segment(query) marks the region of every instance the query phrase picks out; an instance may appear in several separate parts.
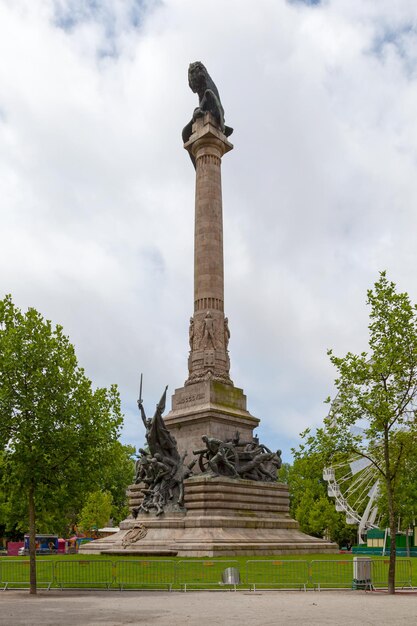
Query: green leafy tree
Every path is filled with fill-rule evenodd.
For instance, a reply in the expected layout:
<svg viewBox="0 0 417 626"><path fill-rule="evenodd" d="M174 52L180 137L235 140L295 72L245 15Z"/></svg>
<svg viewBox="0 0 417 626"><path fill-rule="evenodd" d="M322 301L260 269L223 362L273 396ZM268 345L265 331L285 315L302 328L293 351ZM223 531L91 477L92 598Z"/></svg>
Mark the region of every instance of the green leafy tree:
<svg viewBox="0 0 417 626"><path fill-rule="evenodd" d="M417 492L416 488L417 480L417 447L411 448L404 461L403 470L399 479L396 490L396 494L398 518L398 528L406 532L406 543L408 555L410 546L408 531L415 525L415 521L417 517ZM387 494L384 481L380 487L380 494L378 500L378 508L381 513L381 523L384 527L389 525Z"/></svg>
<svg viewBox="0 0 417 626"><path fill-rule="evenodd" d="M67 500L73 501L78 492L86 492L89 484L99 475L102 463L106 464L122 422L119 394L116 387L92 389L92 383L78 365L74 348L59 325L55 327L32 308L23 314L8 296L0 302L0 449L3 453L2 487L14 502L18 492L21 501L26 503L29 522L30 546L30 593L36 593L35 537L37 512L44 517L64 508Z"/></svg>
<svg viewBox="0 0 417 626"><path fill-rule="evenodd" d="M277 480L280 482L287 484L289 483L289 476L292 467L290 463L286 462L283 462L281 466L277 471Z"/></svg>
<svg viewBox="0 0 417 626"><path fill-rule="evenodd" d="M135 470L135 460L134 456L136 451L134 446L124 445L117 441L114 445L110 456L109 463L101 468L100 487L102 490L107 491L112 495L112 508L111 517L115 526L129 515L128 501L126 493L128 486L133 483Z"/></svg>
<svg viewBox="0 0 417 626"><path fill-rule="evenodd" d="M9 541L21 541L25 532L27 531L27 509L26 502L22 503L16 499L14 503L8 498L0 484L0 537L4 538L6 542Z"/></svg>
<svg viewBox="0 0 417 626"><path fill-rule="evenodd" d="M324 494L316 500L311 508L308 521L311 529L312 534L316 534L320 536L329 535L329 537L333 539L337 529L340 519L340 514L335 510L334 503L329 501L329 500Z"/></svg>
<svg viewBox="0 0 417 626"><path fill-rule="evenodd" d="M389 593L395 593L395 564L396 556L395 539L402 494L400 484L406 470L406 462L416 445L417 350L417 307L411 304L408 294L397 292L395 284L389 281L383 271L373 290L369 290L367 304L371 307L369 330L369 350L358 355L349 353L343 358L337 357L329 350L330 360L339 372L335 382L338 394L331 407L330 415L325 420L324 428L319 430L314 437L307 434L306 445L310 451L353 453L370 461L376 470L386 495L391 544L388 583ZM363 428L363 435L353 435L355 425Z"/></svg>
<svg viewBox="0 0 417 626"><path fill-rule="evenodd" d="M278 480L288 483L290 495L290 513L299 522L301 530L307 534L319 537L327 536L340 546L351 544L355 538L355 529L346 524L345 516L335 510L334 503L327 495L327 485L322 477L323 468L326 464L324 457L320 453L310 454L301 449L293 450L294 456L294 465L284 464L279 471Z"/></svg>
<svg viewBox="0 0 417 626"><path fill-rule="evenodd" d="M124 445L115 440L108 449L108 453L102 456L100 466L100 471L90 474L88 481L77 481L76 489L69 488L62 484L62 496L60 506L51 508L49 500L50 485L39 485L38 500L39 504L36 512L36 526L38 532L55 533L64 537L73 534L79 515L87 497L92 490L99 490L108 491L112 494L113 502L111 517L115 526L129 515L127 488L133 481L135 462L133 456L135 450L134 446ZM8 539L19 540L27 530L27 502L23 499L19 486L8 485L7 495L1 487L5 479L3 473L2 456L0 451L0 538L5 534Z"/></svg>
<svg viewBox="0 0 417 626"><path fill-rule="evenodd" d="M101 527L106 526L109 522L112 510L112 495L108 492L96 491L91 493L90 493L80 514L78 521L78 526L84 533L89 534L93 531L95 531Z"/></svg>

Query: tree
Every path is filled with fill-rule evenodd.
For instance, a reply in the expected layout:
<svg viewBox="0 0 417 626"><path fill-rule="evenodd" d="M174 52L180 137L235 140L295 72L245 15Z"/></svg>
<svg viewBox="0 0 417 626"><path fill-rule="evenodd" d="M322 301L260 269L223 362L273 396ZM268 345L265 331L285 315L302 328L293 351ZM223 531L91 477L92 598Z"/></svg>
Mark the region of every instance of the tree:
<svg viewBox="0 0 417 626"><path fill-rule="evenodd" d="M356 355L349 352L345 357L339 358L329 351L331 361L338 371L338 377L335 382L338 394L325 421L323 429L319 429L314 438L307 433L306 444L310 451L321 450L356 454L369 460L376 469L386 494L391 543L388 583L388 593L395 593L395 566L396 554L395 541L400 503L400 477L404 476L407 459L416 443L417 353L417 307L411 303L407 293L397 293L395 284L387 279L383 271L373 290L368 291L367 304L371 307L369 329L369 351ZM355 425L363 428L363 436L354 435L352 429Z"/></svg>
<svg viewBox="0 0 417 626"><path fill-rule="evenodd" d="M397 486L396 493L398 520L398 528L406 532L406 541L407 553L409 557L409 529L415 526L415 522L417 515L417 493L416 489L417 479L417 448L413 447L404 460L404 465ZM381 525L389 526L387 494L384 484L382 482L378 502L378 508L381 513Z"/></svg>
<svg viewBox="0 0 417 626"><path fill-rule="evenodd" d="M66 489L59 507L51 507L48 499L40 495L36 516L37 532L54 533L64 537L73 532L74 527L81 511L89 494L93 490L109 491L113 499L111 517L115 525L128 516L129 512L126 492L134 477L134 459L135 447L128 445L124 445L118 441L113 441L109 447L107 454L101 456L100 471L89 475L89 480L82 483L77 481L77 489ZM0 538L4 533L10 539L19 540L27 529L27 503L22 498L19 488L8 488L7 495L1 487L5 483L4 467L0 450ZM49 486L42 487L49 492Z"/></svg>
<svg viewBox="0 0 417 626"><path fill-rule="evenodd" d="M117 441L113 447L108 464L102 467L99 486L101 490L108 491L112 496L112 507L111 516L115 525L125 518L129 515L129 511L126 492L129 485L133 484L135 471L135 460L134 458L135 450L134 446L124 445Z"/></svg>
<svg viewBox="0 0 417 626"><path fill-rule="evenodd" d="M38 497L39 504L36 514L36 523L37 531L43 533L55 533L66 538L69 533L73 534L78 518L88 496L92 490L109 491L112 495L113 501L111 517L115 525L128 516L129 512L126 492L134 477L134 459L135 447L128 445L124 445L118 441L114 441L109 448L108 454L101 456L100 471L90 474L89 480L83 483L77 482L77 489L66 489L59 507L50 507L48 498ZM22 498L19 488L8 488L7 495L2 487L5 480L2 455L0 451L0 537L5 535L10 539L19 540L27 529L27 503Z"/></svg>
<svg viewBox="0 0 417 626"><path fill-rule="evenodd" d="M293 465L283 464L278 474L278 480L288 483L290 495L290 515L299 522L301 530L307 534L319 537L327 536L340 546L351 544L355 536L355 530L346 524L344 515L336 511L333 503L327 495L327 486L322 476L326 462L321 454L308 454L301 449L293 450L294 458Z"/></svg>
<svg viewBox="0 0 417 626"><path fill-rule="evenodd" d="M74 348L59 325L53 328L51 322L44 319L33 307L24 314L14 305L9 295L0 302L0 448L3 452L3 465L2 484L7 494L19 493L21 501L26 503L29 522L30 546L30 593L36 593L35 533L37 513L50 513L64 508L67 499L72 500L78 491L86 492L89 485L99 475L102 462L107 462L122 422L119 394L116 387L92 389L92 383L78 365Z"/></svg>
<svg viewBox="0 0 417 626"><path fill-rule="evenodd" d="M90 533L95 530L108 524L111 515L112 507L112 495L108 492L97 491L89 494L78 520L78 527L85 533Z"/></svg>

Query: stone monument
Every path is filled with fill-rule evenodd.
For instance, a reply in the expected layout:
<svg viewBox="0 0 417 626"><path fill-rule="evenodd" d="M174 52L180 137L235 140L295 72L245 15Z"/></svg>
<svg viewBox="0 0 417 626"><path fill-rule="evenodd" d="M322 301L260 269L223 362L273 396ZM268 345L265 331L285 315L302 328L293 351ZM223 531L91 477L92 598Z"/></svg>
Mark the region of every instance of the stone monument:
<svg viewBox="0 0 417 626"><path fill-rule="evenodd" d="M234 147L227 139L233 129L224 125L224 112L217 89L204 66L198 62L189 66L189 82L191 89L199 95L199 106L194 110L193 118L183 131L184 148L188 151L196 171L194 257L194 312L190 319L189 336L190 350L188 360L189 374L184 386L176 390L172 400L172 410L165 418L166 426L175 434L180 452L189 451L201 447L202 434L218 438L231 438L238 429L243 439L250 439L259 421L247 411L246 398L242 390L234 386L230 376L230 361L228 349L230 334L228 319L224 313L223 219L222 212L221 158Z"/></svg>
<svg viewBox="0 0 417 626"><path fill-rule="evenodd" d="M130 517L120 524L121 531L110 537L86 544L81 551L114 554L202 556L257 555L335 551L335 544L303 534L289 514L288 486L276 482L277 469L281 466L281 451L272 452L252 433L260 421L247 410L245 395L241 388L235 387L230 377L229 339L230 335L229 323L224 311L223 227L222 214L221 160L233 147L228 138L234 130L225 125L224 112L217 89L203 64L197 61L189 67L189 85L199 98L198 106L183 131L183 142L195 169L196 183L195 204L194 289L194 307L189 327L188 376L183 387L176 389L172 399L172 410L162 419L167 389L163 394L152 419L146 418L140 393L138 405L146 430L147 450L141 449L136 466L135 482L129 489Z"/></svg>

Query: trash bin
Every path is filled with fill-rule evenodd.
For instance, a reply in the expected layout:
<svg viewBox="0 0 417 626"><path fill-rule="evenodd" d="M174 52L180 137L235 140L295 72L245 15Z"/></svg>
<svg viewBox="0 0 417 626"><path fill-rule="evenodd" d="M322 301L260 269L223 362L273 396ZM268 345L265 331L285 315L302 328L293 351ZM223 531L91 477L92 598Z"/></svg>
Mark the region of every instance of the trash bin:
<svg viewBox="0 0 417 626"><path fill-rule="evenodd" d="M228 567L223 571L222 576L222 584L232 585L236 585L240 584L240 573L238 569L234 567Z"/></svg>
<svg viewBox="0 0 417 626"><path fill-rule="evenodd" d="M352 589L372 589L371 559L367 557L354 557L353 562L353 578Z"/></svg>

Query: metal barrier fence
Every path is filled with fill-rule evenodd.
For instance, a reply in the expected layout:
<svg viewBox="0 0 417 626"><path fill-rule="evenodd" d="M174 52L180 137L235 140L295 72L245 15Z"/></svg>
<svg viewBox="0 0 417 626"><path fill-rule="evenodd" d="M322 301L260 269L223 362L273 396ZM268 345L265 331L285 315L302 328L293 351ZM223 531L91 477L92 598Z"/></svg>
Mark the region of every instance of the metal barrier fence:
<svg viewBox="0 0 417 626"><path fill-rule="evenodd" d="M319 590L321 587L330 588L351 588L353 579L353 562L350 560L314 560L310 562L309 577L311 585Z"/></svg>
<svg viewBox="0 0 417 626"><path fill-rule="evenodd" d="M233 587L236 591L237 583L224 583L222 577L225 569L232 568L238 569L239 565L238 561L231 560L229 561L217 560L185 561L186 560L177 562L175 583L181 588L182 586L185 592L189 587L198 588L204 588L208 586L221 588L228 587Z"/></svg>
<svg viewBox="0 0 417 626"><path fill-rule="evenodd" d="M149 560L125 560L115 562L115 577L112 584L117 585L121 590L128 588L134 589L140 587L148 587L159 588L166 587L171 591L176 578L176 565L175 561Z"/></svg>
<svg viewBox="0 0 417 626"><path fill-rule="evenodd" d="M55 562L54 584L62 589L65 587L74 588L79 586L90 587L99 587L104 586L109 589L112 584L114 577L114 567L112 561L102 560L61 560Z"/></svg>
<svg viewBox="0 0 417 626"><path fill-rule="evenodd" d="M28 560L22 561L10 561L3 558L0 561L0 585L5 590L8 588L16 588L29 587L30 581L30 565ZM45 588L49 589L53 583L54 579L54 562L41 560L36 564L37 582L38 588Z"/></svg>
<svg viewBox="0 0 417 626"><path fill-rule="evenodd" d="M371 574L372 586L376 588L387 586L389 563L389 559L384 560L371 560ZM396 560L395 577L395 586L403 588L406 587L412 587L412 569L411 560Z"/></svg>
<svg viewBox="0 0 417 626"><path fill-rule="evenodd" d="M36 560L38 588L106 588L131 589L151 588L160 589L193 589L215 588L220 589L255 588L291 589L354 588L353 560L314 560L310 562L299 560L262 560L252 559L242 563L240 573L238 560L146 560L126 559L113 561L101 559L84 560L60 559L49 560L45 558ZM28 588L30 567L28 560L9 560L2 556L0 560L0 587L4 590L12 588ZM381 559L372 559L369 577L369 588L387 587L389 561ZM396 562L396 587L412 587L412 567L410 559L401 559Z"/></svg>
<svg viewBox="0 0 417 626"><path fill-rule="evenodd" d="M256 587L269 588L283 588L292 589L297 588L306 590L309 580L309 565L307 561L273 560L248 560L246 563L246 584L255 591Z"/></svg>

